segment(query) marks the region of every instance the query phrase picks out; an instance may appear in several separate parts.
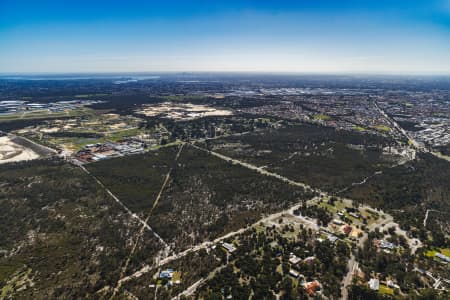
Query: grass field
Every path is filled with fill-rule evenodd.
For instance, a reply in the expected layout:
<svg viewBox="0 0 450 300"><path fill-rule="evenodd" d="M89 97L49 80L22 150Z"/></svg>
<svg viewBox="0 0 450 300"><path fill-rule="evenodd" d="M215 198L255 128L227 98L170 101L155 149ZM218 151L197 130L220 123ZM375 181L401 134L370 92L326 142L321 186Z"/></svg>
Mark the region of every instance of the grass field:
<svg viewBox="0 0 450 300"><path fill-rule="evenodd" d="M440 252L448 257L450 257L450 248L442 248L441 247Z"/></svg>
<svg viewBox="0 0 450 300"><path fill-rule="evenodd" d="M175 272L174 272L172 276L173 276L172 279L173 282L180 281L181 281L181 272L177 271Z"/></svg>
<svg viewBox="0 0 450 300"><path fill-rule="evenodd" d="M353 129L357 131L361 131L360 132L367 130L363 127L361 126L354 126Z"/></svg>
<svg viewBox="0 0 450 300"><path fill-rule="evenodd" d="M384 285L380 285L379 292L380 294L389 295L394 295L394 293L393 289L388 287Z"/></svg>
<svg viewBox="0 0 450 300"><path fill-rule="evenodd" d="M169 95L168 96L164 96L160 97L162 98L169 101L183 101L185 100L190 101L188 100L202 99L207 98L207 96L199 95Z"/></svg>
<svg viewBox="0 0 450 300"><path fill-rule="evenodd" d="M315 116L314 114L314 119L317 120L324 120L322 121L330 120L331 118L330 116L322 114L316 114Z"/></svg>
<svg viewBox="0 0 450 300"><path fill-rule="evenodd" d="M87 115L93 114L94 110L87 108L78 108L80 109L69 110L57 112L52 112L48 110L43 110L27 112L23 112L11 114L0 115L0 122L5 122L19 120L23 120L46 119L50 119L64 117L71 117Z"/></svg>
<svg viewBox="0 0 450 300"><path fill-rule="evenodd" d="M107 96L110 94L98 93L96 94L85 94L75 95L75 98L83 98L96 97Z"/></svg>
<svg viewBox="0 0 450 300"><path fill-rule="evenodd" d="M102 143L106 142L106 139L102 138L65 138L64 141L72 146L75 151L79 151L80 150L84 147L89 144ZM60 143L55 143L58 144Z"/></svg>
<svg viewBox="0 0 450 300"><path fill-rule="evenodd" d="M436 250L429 250L425 252L424 255L428 257L434 257L437 252Z"/></svg>
<svg viewBox="0 0 450 300"><path fill-rule="evenodd" d="M437 248L439 249L434 249L426 251L424 254L425 256L430 257L434 257L436 253L440 253L448 257L450 257L450 249L448 248Z"/></svg>
<svg viewBox="0 0 450 300"><path fill-rule="evenodd" d="M0 291L0 299L4 299L8 297L6 296L17 287L15 286L21 286L26 285L26 284L31 282L29 276L32 270L31 268L22 268L17 271L12 278L10 278L6 285L1 288Z"/></svg>
<svg viewBox="0 0 450 300"><path fill-rule="evenodd" d="M107 135L108 139L109 139L112 141L118 141L123 139L129 137L135 136L139 134L139 129L137 128L131 128L133 129L128 129L114 132L110 134Z"/></svg>
<svg viewBox="0 0 450 300"><path fill-rule="evenodd" d="M378 126L374 126L375 129L383 132L389 132L390 130L391 129L387 126L383 125L376 125Z"/></svg>
<svg viewBox="0 0 450 300"><path fill-rule="evenodd" d="M0 282L1 282L7 279L15 272L20 269L24 265L23 261L17 260L9 260L11 261L3 262L0 265Z"/></svg>

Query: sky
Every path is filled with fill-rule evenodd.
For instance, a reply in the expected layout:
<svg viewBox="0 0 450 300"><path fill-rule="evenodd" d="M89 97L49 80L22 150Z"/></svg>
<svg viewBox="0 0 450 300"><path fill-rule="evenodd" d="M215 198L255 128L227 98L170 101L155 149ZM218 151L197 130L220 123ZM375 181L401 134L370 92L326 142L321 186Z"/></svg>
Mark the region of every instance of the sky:
<svg viewBox="0 0 450 300"><path fill-rule="evenodd" d="M369 74L450 75L450 0L308 0L286 1L280 0L177 1L173 0L147 1L83 0L47 1L0 0L0 73L79 73L102 72L164 72L195 71L321 73L335 74L346 73Z"/></svg>

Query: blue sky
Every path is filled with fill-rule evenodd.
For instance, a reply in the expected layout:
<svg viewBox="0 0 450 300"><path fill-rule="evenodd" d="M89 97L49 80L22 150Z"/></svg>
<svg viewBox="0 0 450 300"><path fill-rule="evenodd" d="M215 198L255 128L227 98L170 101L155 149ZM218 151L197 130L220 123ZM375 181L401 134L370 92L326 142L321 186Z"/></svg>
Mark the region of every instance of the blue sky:
<svg viewBox="0 0 450 300"><path fill-rule="evenodd" d="M0 73L93 72L196 71L242 71L327 73L450 74L450 0L382 0L374 1L364 0L232 1L134 1L94 1L45 1L0 0Z"/></svg>

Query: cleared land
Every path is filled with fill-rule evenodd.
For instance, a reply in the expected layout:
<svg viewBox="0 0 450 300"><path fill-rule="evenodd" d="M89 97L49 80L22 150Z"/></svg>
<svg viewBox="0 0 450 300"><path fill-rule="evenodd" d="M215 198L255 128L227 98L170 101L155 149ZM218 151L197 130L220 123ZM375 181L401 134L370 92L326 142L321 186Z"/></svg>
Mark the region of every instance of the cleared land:
<svg viewBox="0 0 450 300"><path fill-rule="evenodd" d="M71 116L71 117L84 115L93 113L92 109L82 107L77 109L61 111L54 112L47 110L38 110L27 112L21 112L17 113L7 114L0 115L0 122L7 122L17 120L25 120L48 119L53 119L67 117Z"/></svg>
<svg viewBox="0 0 450 300"><path fill-rule="evenodd" d="M39 158L39 156L37 153L18 144L13 142L11 138L7 136L2 136L4 137L0 137L0 164L5 163L23 161Z"/></svg>
<svg viewBox="0 0 450 300"><path fill-rule="evenodd" d="M138 110L137 113L149 117L160 116L171 119L178 120L191 120L203 117L218 116L228 116L233 114L231 110L218 109L207 105L203 105L188 103L179 103L165 102L160 104L146 105L141 109Z"/></svg>

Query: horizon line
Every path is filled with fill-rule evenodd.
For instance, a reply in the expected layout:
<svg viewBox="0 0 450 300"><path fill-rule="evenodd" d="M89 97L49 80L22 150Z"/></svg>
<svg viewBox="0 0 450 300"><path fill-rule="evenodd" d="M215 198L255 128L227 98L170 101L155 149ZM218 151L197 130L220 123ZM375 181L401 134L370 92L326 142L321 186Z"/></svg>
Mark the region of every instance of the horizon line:
<svg viewBox="0 0 450 300"><path fill-rule="evenodd" d="M181 75L186 74L238 74L265 75L273 75L312 76L365 76L372 77L370 76L403 77L450 77L450 72L446 73L438 72L435 73L431 72L414 72L404 73L400 72L396 73L386 72L340 72L304 71L306 72L298 71L255 71L235 70L237 71L228 70L200 71L178 70L158 71L153 71L59 71L55 72L51 71L35 72L34 71L28 72L0 72L0 77L15 76L40 76L77 75L137 75L141 74L150 75L169 74L173 75L177 74Z"/></svg>

